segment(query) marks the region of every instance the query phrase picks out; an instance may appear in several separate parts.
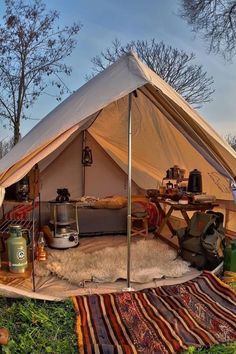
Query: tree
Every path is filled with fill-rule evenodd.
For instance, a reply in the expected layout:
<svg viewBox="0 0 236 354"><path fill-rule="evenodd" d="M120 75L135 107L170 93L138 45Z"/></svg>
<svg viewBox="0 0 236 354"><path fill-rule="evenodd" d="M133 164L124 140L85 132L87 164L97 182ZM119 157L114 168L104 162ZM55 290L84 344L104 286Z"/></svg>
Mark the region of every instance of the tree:
<svg viewBox="0 0 236 354"><path fill-rule="evenodd" d="M228 60L232 58L236 53L236 1L228 0L181 0L181 7L180 14L192 28L194 32L198 32L202 33L203 37L207 42L209 46L209 51L215 53L223 55L224 58Z"/></svg>
<svg viewBox="0 0 236 354"><path fill-rule="evenodd" d="M52 11L46 12L45 4L40 0L35 0L27 4L25 0L5 0L6 9L0 29L0 119L6 121L14 131L14 144L17 143L20 137L20 126L22 119L27 118L26 110L32 106L48 85L52 85L56 87L57 91L57 99L59 99L66 89L62 79L63 75L71 75L71 68L64 61L72 52L77 42L75 38L80 29L80 25L75 24L61 28L55 24L59 17L58 11Z"/></svg>
<svg viewBox="0 0 236 354"><path fill-rule="evenodd" d="M232 134L227 134L225 137L225 139L229 145L231 145L234 150L236 150L236 135Z"/></svg>
<svg viewBox="0 0 236 354"><path fill-rule="evenodd" d="M7 138L9 137L2 139L0 142L0 159L4 156L11 150L14 145L14 141L13 138Z"/></svg>
<svg viewBox="0 0 236 354"><path fill-rule="evenodd" d="M214 90L212 89L213 79L212 77L207 77L207 73L203 69L201 65L197 65L193 63L195 56L193 53L187 54L183 51L164 44L163 42L156 42L155 38L149 42L145 40L132 41L123 46L116 38L112 43L111 47L102 52L91 60L93 64L92 71L92 76L102 71L109 65L117 60L121 56L131 50L134 50L142 61L143 61L163 79L167 82L187 100L191 104L199 108L204 103L211 101L211 97Z"/></svg>

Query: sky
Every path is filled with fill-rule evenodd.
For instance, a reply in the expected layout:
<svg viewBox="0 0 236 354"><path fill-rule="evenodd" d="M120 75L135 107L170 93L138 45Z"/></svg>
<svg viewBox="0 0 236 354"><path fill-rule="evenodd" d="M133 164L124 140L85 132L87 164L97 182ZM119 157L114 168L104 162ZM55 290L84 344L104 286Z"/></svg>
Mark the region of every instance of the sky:
<svg viewBox="0 0 236 354"><path fill-rule="evenodd" d="M193 34L190 27L177 15L179 7L179 0L71 0L45 0L47 8L59 11L60 15L60 25L69 25L75 22L83 24L78 36L78 43L71 56L67 59L67 63L72 67L72 75L64 80L72 92L77 89L85 83L85 75L91 73L91 59L111 45L112 41L117 38L124 44L131 40L150 40L154 37L156 41L164 41L164 43L185 51L187 53L192 52L196 54L196 64L201 64L209 76L213 76L215 91L212 102L206 104L198 111L209 124L222 136L229 134L236 135L236 57L231 63L227 63L219 56L207 53L207 46L201 38ZM31 120L23 121L21 131L23 136L41 119L57 106L58 102L44 93L30 111ZM9 132L0 126L0 141L8 136ZM0 13L2 16L4 9L4 0L0 0ZM53 94L52 88L46 90Z"/></svg>

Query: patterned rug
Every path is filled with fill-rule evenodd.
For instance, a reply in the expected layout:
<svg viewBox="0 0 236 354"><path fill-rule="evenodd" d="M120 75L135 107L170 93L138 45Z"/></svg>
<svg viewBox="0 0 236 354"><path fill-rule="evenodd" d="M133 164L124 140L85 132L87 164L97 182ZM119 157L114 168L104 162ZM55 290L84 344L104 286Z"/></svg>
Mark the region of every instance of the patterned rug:
<svg viewBox="0 0 236 354"><path fill-rule="evenodd" d="M99 295L78 296L73 298L75 308L77 315L77 330L79 353L139 353L152 354L179 353L191 346L200 347L208 347L215 344L236 341L236 296L230 288L209 272L203 272L199 277L181 284L147 289L136 292L128 292Z"/></svg>

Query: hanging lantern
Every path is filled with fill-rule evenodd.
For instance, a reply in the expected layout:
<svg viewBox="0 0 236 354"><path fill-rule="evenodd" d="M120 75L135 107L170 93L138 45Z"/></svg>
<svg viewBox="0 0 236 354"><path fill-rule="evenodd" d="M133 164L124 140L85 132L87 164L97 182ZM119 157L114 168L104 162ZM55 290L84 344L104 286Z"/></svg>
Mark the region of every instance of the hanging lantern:
<svg viewBox="0 0 236 354"><path fill-rule="evenodd" d="M82 164L85 166L91 166L93 162L92 154L92 150L87 146L85 146L85 147L82 151Z"/></svg>

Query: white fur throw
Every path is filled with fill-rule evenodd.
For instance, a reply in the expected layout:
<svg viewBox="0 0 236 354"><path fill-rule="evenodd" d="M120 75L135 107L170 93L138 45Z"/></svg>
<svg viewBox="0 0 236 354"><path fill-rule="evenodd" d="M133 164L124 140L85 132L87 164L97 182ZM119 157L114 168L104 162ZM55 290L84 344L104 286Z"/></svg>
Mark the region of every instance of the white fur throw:
<svg viewBox="0 0 236 354"><path fill-rule="evenodd" d="M35 272L37 276L46 276L52 273L75 284L79 285L84 280L90 281L109 282L113 282L119 279L127 279L127 245L121 245L117 247L108 247L101 250L88 253L83 252L79 247L66 250L49 250L48 260L44 262L36 262L35 267ZM189 264L181 259L176 259L176 251L166 244L159 240L141 240L131 243L131 281L143 283L166 276L167 277L177 277L181 276L189 270Z"/></svg>

